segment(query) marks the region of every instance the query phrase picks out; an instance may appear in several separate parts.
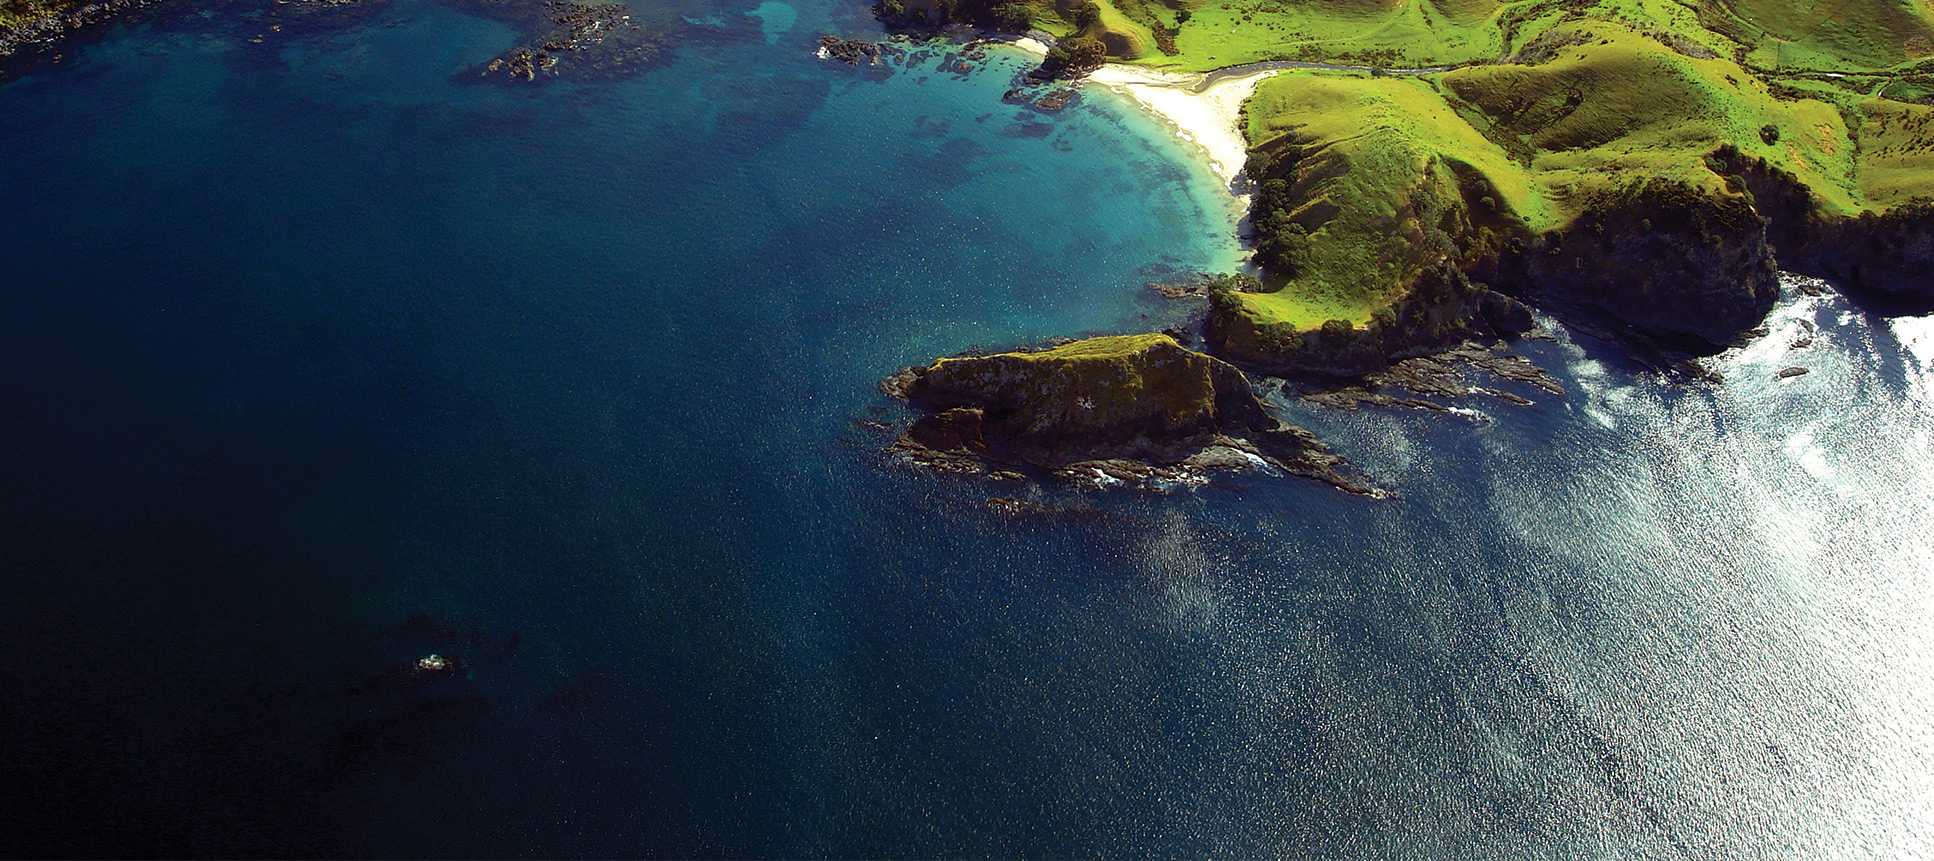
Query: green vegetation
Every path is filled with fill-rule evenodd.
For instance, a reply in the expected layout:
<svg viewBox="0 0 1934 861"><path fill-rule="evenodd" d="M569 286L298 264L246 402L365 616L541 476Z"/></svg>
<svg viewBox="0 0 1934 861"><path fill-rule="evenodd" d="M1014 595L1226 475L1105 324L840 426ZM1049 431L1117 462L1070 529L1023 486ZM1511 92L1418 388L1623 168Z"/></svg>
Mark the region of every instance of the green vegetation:
<svg viewBox="0 0 1934 861"><path fill-rule="evenodd" d="M40 19L59 15L80 4L75 0L0 0L0 33Z"/></svg>
<svg viewBox="0 0 1934 861"><path fill-rule="evenodd" d="M1294 72L1267 81L1247 106L1252 147L1250 173L1262 180L1255 220L1259 258L1274 275L1274 292L1235 294L1259 322L1308 331L1334 319L1366 325L1377 311L1399 298L1421 273L1466 262L1472 255L1496 251L1502 242L1553 222L1549 191L1531 179L1531 172L1462 118L1432 83L1412 78L1365 78L1326 72Z"/></svg>
<svg viewBox="0 0 1934 861"><path fill-rule="evenodd" d="M1264 83L1245 108L1262 286L1218 290L1215 314L1225 354L1262 364L1298 350L1344 350L1352 340L1400 345L1392 334L1423 325L1447 338L1457 333L1448 309L1483 305L1472 279L1524 289L1583 289L1572 298L1653 331L1712 337L1765 306L1775 244L1781 261L1834 273L1877 270L1829 252L1861 231L1913 229L1934 206L1934 14L1927 0L881 0L888 5L925 4L911 14L926 20L1027 21L1063 39L1048 65L1080 67L1107 58L1168 69L1205 71L1258 61L1297 61L1372 68L1287 71ZM1911 284L1921 251L1888 250L1891 284ZM1727 288L1747 295L1721 315L1726 324L1677 323L1729 302ZM1674 283L1702 298L1672 306ZM1448 302L1434 317L1412 306ZM1882 249L1920 247L1876 239ZM1388 70L1448 69L1393 76Z"/></svg>
<svg viewBox="0 0 1934 861"><path fill-rule="evenodd" d="M938 359L927 372L931 382L951 381L964 375L975 377L975 388L998 389L1024 398L1030 409L1064 411L1085 398L1085 409L1105 418L1124 412L1166 414L1179 421L1213 409L1215 393L1206 360L1185 350L1167 334L1151 334L1093 337L1039 352L1005 353L996 356Z"/></svg>
<svg viewBox="0 0 1934 861"><path fill-rule="evenodd" d="M1445 263L1469 271L1493 265L1501 254L1582 226L1604 231L1609 209L1644 205L1649 195L1702 196L1713 214L1749 202L1739 178L1725 174L1711 156L1724 149L1778 169L1807 190L1807 218L1831 222L1934 199L1934 107L1874 96L1873 79L1781 78L1728 56L1752 56L1757 45L1735 45L1698 26L1695 10L1668 3L1576 6L1549 22L1525 24L1510 62L1471 64L1447 73L1402 78L1326 71L1292 71L1266 81L1244 109L1252 151L1248 172L1260 182L1255 215L1259 260L1272 275L1265 293L1236 293L1223 309L1246 319L1230 330L1250 337L1230 350L1233 355L1269 353L1284 331L1306 332L1338 319L1362 326Z"/></svg>

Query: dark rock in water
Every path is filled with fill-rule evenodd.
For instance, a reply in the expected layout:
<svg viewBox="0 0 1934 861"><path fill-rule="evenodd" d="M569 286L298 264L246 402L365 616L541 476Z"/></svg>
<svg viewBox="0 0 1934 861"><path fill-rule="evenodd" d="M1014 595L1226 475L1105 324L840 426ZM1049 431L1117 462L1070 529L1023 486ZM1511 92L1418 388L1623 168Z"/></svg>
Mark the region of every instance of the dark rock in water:
<svg viewBox="0 0 1934 861"><path fill-rule="evenodd" d="M1146 287L1168 298L1174 299L1193 298L1203 298L1208 296L1211 279L1204 274L1197 274L1172 282L1149 282Z"/></svg>
<svg viewBox="0 0 1934 861"><path fill-rule="evenodd" d="M1103 512L1093 506L1082 503L1066 504L1068 505L1035 502L1016 498L997 497L986 500L986 506L989 511L1006 518L1018 520L1025 519L1058 520L1095 520L1103 517Z"/></svg>
<svg viewBox="0 0 1934 861"><path fill-rule="evenodd" d="M537 81L541 72L546 77L567 77L578 80L623 78L669 63L671 44L692 26L678 16L656 11L635 17L626 5L613 3L577 3L554 0L532 7L492 3L487 0L471 0L458 6L503 20L523 29L523 43L476 67L476 76L490 77L500 73L510 81Z"/></svg>
<svg viewBox="0 0 1934 861"><path fill-rule="evenodd" d="M978 474L999 466L1046 468L1063 477L1133 484L1190 480L1209 470L1266 467L1322 481L1357 494L1383 495L1337 469L1344 462L1304 430L1285 425L1268 413L1240 371L1217 359L1184 349L1167 334L1091 338L1041 352L943 359L927 367L904 370L882 384L884 390L936 411L914 422L889 449L919 464L962 474Z"/></svg>
<svg viewBox="0 0 1934 861"><path fill-rule="evenodd" d="M1789 366L1782 369L1776 373L1776 378L1783 379L1795 377L1809 373L1809 369L1798 366Z"/></svg>
<svg viewBox="0 0 1934 861"><path fill-rule="evenodd" d="M1054 113L1063 110L1077 95L1076 89L1072 87L1066 87L1053 91L1034 102L1033 107L1044 112Z"/></svg>
<svg viewBox="0 0 1934 861"><path fill-rule="evenodd" d="M1815 338L1816 328L1812 322L1805 320L1798 320L1800 330L1789 343L1789 349L1798 350L1811 346Z"/></svg>
<svg viewBox="0 0 1934 861"><path fill-rule="evenodd" d="M1409 358L1395 362L1386 368L1366 375L1353 383L1303 395L1303 401L1339 409L1352 410L1362 405L1442 411L1449 410L1443 404L1420 397L1401 397L1385 393L1385 389L1400 389L1419 396L1460 397L1475 394L1487 396L1521 406L1529 406L1533 402L1519 395L1493 388L1467 385L1461 369L1483 371L1499 378L1529 384L1555 395L1563 395L1565 390L1558 381L1528 359L1493 348L1468 343L1430 356Z"/></svg>
<svg viewBox="0 0 1934 861"><path fill-rule="evenodd" d="M905 56L905 50L880 43L867 43L858 39L840 39L836 37L820 37L820 53L830 60L838 60L849 66L871 66L893 56ZM946 72L946 66L942 66L942 72Z"/></svg>

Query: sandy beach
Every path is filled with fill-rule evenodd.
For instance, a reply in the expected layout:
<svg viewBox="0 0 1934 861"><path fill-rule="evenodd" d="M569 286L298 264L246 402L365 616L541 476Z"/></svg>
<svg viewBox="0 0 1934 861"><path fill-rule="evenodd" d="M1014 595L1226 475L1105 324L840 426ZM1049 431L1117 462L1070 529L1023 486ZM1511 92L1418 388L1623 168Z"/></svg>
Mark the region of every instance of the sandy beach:
<svg viewBox="0 0 1934 861"><path fill-rule="evenodd" d="M1220 80L1208 87L1200 88L1206 76L1194 73L1174 73L1110 63L1090 74L1086 80L1125 95L1174 127L1178 135L1200 147L1214 173L1226 185L1232 183L1246 162L1247 143L1239 125L1241 106L1263 79L1277 73L1265 70L1251 75ZM1011 44L1033 54L1046 55L1047 45L1032 39L1021 39Z"/></svg>
<svg viewBox="0 0 1934 861"><path fill-rule="evenodd" d="M1244 166L1247 153L1246 138L1239 127L1241 106L1262 80L1276 73L1271 71L1221 80L1199 91L1203 76L1175 74L1110 63L1089 76L1089 80L1128 96L1175 127L1179 136L1201 147L1213 171L1225 184L1232 183Z"/></svg>

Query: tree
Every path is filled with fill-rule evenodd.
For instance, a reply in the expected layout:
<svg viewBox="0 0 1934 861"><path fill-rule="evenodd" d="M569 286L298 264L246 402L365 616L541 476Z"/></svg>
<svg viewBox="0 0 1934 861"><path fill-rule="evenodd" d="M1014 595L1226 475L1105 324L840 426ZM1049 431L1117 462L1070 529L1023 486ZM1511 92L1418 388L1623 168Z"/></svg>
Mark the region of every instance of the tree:
<svg viewBox="0 0 1934 861"><path fill-rule="evenodd" d="M1084 36L1064 40L1050 51L1043 65L1049 68L1087 68L1100 65L1106 56L1106 46L1097 38Z"/></svg>

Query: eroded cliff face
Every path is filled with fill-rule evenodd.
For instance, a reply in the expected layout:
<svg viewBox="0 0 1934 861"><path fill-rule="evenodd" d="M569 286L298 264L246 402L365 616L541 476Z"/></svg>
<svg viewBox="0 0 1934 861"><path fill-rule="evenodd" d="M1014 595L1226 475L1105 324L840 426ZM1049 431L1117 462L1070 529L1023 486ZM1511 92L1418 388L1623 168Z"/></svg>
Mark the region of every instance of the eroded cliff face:
<svg viewBox="0 0 1934 861"><path fill-rule="evenodd" d="M908 368L886 383L887 391L934 412L915 420L890 449L914 462L962 473L1000 472L1012 469L1046 469L1073 477L1090 472L1120 478L1147 478L1159 467L1198 473L1214 470L1267 467L1320 480L1354 492L1373 493L1367 486L1336 471L1341 461L1305 431L1281 423L1267 412L1240 370L1225 362L1184 348L1166 334L1096 337L1041 352L941 359L924 368Z"/></svg>
<svg viewBox="0 0 1934 861"><path fill-rule="evenodd" d="M981 434L989 444L1030 464L1055 464L1097 456L1166 457L1176 445L1206 434L1274 426L1239 371L1225 362L1183 348L1169 336L1159 334L1090 339L1041 353L941 359L917 374L905 391L910 401L941 409L969 407L983 411Z"/></svg>
<svg viewBox="0 0 1934 861"><path fill-rule="evenodd" d="M1707 191L1680 184L1656 181L1628 188L1598 201L1570 226L1538 237L1499 257L1494 271L1482 273L1502 289L1532 298L1584 306L1651 336L1697 348L1730 345L1765 317L1778 297L1777 267L1764 222L1745 195Z"/></svg>
<svg viewBox="0 0 1934 861"><path fill-rule="evenodd" d="M1822 212L1808 189L1793 174L1727 147L1715 153L1710 160L1715 170L1734 176L1750 195L1757 211L1768 220L1767 236L1781 268L1836 282L1854 291L1920 310L1934 309L1934 201L1916 200L1877 214L1869 212L1854 218Z"/></svg>

